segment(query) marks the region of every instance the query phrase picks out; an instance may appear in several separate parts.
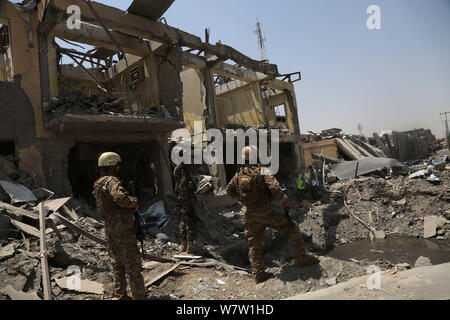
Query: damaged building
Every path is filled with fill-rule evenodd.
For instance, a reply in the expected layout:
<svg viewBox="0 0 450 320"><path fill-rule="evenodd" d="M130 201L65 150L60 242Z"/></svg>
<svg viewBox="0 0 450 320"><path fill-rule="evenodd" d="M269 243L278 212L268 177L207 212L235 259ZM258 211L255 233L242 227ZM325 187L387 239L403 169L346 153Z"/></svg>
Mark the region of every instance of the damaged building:
<svg viewBox="0 0 450 320"><path fill-rule="evenodd" d="M184 70L180 73L183 84L183 111L187 129L194 135L194 121L201 121L203 130L211 128L218 128L225 134L226 129L278 129L280 134L279 146L280 150L280 175L285 177L296 172L302 168L303 164L302 149L298 138L300 133L294 83L300 80L300 72L275 76L237 65L228 64L223 62L210 66L209 57L202 59L190 52L183 52ZM219 181L219 187L223 187L230 181L237 169L237 165L227 164L218 167L212 173ZM235 158L238 151L235 147ZM224 151L224 159L228 155Z"/></svg>
<svg viewBox="0 0 450 320"><path fill-rule="evenodd" d="M280 122L293 133L284 139L289 143L287 152L298 156L300 148L295 145L295 137L299 132L295 93L288 74L280 81L277 66L266 62L253 60L234 49L221 43L213 44L161 22L160 18L174 1L161 1L142 7L142 1L134 1L127 12L95 2L79 0L30 0L17 5L5 0L0 2L0 115L3 121L0 131L0 155L14 155L13 160L20 170L33 177L39 186L44 186L59 195L71 194L75 197L91 197L91 186L98 176L97 157L106 150L115 151L123 156L125 179L134 182L136 195L161 196L172 192L172 185L167 141L172 131L187 126L197 117L206 119L206 127L224 127L228 124L276 126ZM70 26L67 8L73 5L80 7L82 22L76 27ZM199 84L203 93L199 98L190 96L195 92L188 87ZM188 102L193 99L202 100L202 105ZM218 76L231 79L219 83ZM220 182L224 184L222 167ZM237 66L225 63L232 60Z"/></svg>

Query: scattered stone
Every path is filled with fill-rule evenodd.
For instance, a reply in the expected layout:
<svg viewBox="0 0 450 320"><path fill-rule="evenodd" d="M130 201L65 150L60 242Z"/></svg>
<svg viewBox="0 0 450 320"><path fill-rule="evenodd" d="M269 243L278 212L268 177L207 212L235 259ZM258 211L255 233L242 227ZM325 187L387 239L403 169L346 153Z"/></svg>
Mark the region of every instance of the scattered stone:
<svg viewBox="0 0 450 320"><path fill-rule="evenodd" d="M448 220L442 216L428 216L424 218L424 238L431 238L437 235L437 229L444 228L445 224L449 223L449 220Z"/></svg>
<svg viewBox="0 0 450 320"><path fill-rule="evenodd" d="M11 300L41 300L41 299L37 294L36 292L25 293L25 292L19 290L15 290L12 286L8 286L2 290L4 294L8 295Z"/></svg>
<svg viewBox="0 0 450 320"><path fill-rule="evenodd" d="M380 230L377 230L373 233L375 233L375 238L378 239L383 240L387 237L386 236L385 232Z"/></svg>
<svg viewBox="0 0 450 320"><path fill-rule="evenodd" d="M395 269L399 270L400 271L404 271L409 269L412 267L407 263L401 263L396 265L395 264Z"/></svg>
<svg viewBox="0 0 450 320"><path fill-rule="evenodd" d="M414 266L415 268L420 267L428 266L432 266L432 264L429 258L427 257L419 256L416 261Z"/></svg>
<svg viewBox="0 0 450 320"><path fill-rule="evenodd" d="M405 205L406 203L406 198L404 198L398 201L392 201L393 204L398 205Z"/></svg>
<svg viewBox="0 0 450 320"><path fill-rule="evenodd" d="M327 279L326 282L329 286L336 285L337 283L337 278L335 277L334 277Z"/></svg>
<svg viewBox="0 0 450 320"><path fill-rule="evenodd" d="M13 244L10 244L4 247L0 248L0 261L8 259L13 256L14 256L15 252Z"/></svg>
<svg viewBox="0 0 450 320"><path fill-rule="evenodd" d="M166 234L162 233L158 233L156 236L156 241L163 244L168 243L170 239L169 238Z"/></svg>

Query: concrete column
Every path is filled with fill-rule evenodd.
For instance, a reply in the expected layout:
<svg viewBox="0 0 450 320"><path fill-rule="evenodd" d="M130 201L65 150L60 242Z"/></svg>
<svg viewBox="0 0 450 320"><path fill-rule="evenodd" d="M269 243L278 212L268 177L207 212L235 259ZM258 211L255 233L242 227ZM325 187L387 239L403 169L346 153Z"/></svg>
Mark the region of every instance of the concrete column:
<svg viewBox="0 0 450 320"><path fill-rule="evenodd" d="M216 108L215 99L216 101L215 86L213 81L213 77L209 67L205 67L203 70L204 85L206 90L207 117L205 119L205 123L206 129L218 127L217 123ZM227 185L225 166L222 164L218 164L210 167L210 171L211 175L217 179L217 189L225 189Z"/></svg>
<svg viewBox="0 0 450 320"><path fill-rule="evenodd" d="M262 86L262 82L257 83L260 85L258 86L259 92L259 96L260 100L261 108L264 124L266 126L268 126L267 111L267 107L265 103L265 101L263 95Z"/></svg>

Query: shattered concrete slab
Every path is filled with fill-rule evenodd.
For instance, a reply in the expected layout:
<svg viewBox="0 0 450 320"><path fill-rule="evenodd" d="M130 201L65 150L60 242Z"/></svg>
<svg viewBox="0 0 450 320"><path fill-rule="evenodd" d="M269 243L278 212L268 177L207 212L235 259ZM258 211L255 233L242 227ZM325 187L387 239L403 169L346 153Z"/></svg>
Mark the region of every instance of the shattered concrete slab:
<svg viewBox="0 0 450 320"><path fill-rule="evenodd" d="M10 297L11 300L42 300L37 294L36 292L25 292L17 290L16 290L11 286L7 286L6 288L2 289L2 292Z"/></svg>
<svg viewBox="0 0 450 320"><path fill-rule="evenodd" d="M441 216L426 216L428 217L424 217L424 238L428 239L433 237L437 235L437 229L442 227L449 222L448 220Z"/></svg>
<svg viewBox="0 0 450 320"><path fill-rule="evenodd" d="M396 171L403 171L408 172L409 168L397 160L388 158L366 158L355 161L346 161L332 166L332 171L340 180L344 180L355 177L355 173L359 176L370 173L376 171L381 170L386 167L389 167ZM356 169L358 165L358 171Z"/></svg>
<svg viewBox="0 0 450 320"><path fill-rule="evenodd" d="M0 248L0 261L4 260L2 259L7 259L13 256L14 256L15 252L14 245L12 244L10 244L4 247Z"/></svg>
<svg viewBox="0 0 450 320"><path fill-rule="evenodd" d="M7 192L11 199L12 203L20 203L37 201L37 199L33 193L27 187L20 184L6 181L2 180L0 180L0 186Z"/></svg>
<svg viewBox="0 0 450 320"><path fill-rule="evenodd" d="M416 268L396 273L390 272L385 272L381 273L381 286L380 290L374 289L370 290L368 286L371 275L355 278L332 287L291 297L287 300L369 300L367 299L377 300L446 300L450 299L450 292L448 289L450 286L450 263L446 263L440 265Z"/></svg>
<svg viewBox="0 0 450 320"><path fill-rule="evenodd" d="M94 281L69 278L64 278L55 279L58 286L64 289L71 290L84 293L89 293L101 295L104 290L103 284Z"/></svg>

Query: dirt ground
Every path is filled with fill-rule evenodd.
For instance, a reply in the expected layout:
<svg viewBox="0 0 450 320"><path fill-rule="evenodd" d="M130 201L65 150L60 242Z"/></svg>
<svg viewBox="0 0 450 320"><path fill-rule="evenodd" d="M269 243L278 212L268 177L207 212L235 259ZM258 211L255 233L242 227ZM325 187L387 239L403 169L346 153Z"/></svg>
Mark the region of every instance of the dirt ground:
<svg viewBox="0 0 450 320"><path fill-rule="evenodd" d="M331 254L338 248L369 239L369 231L353 218L344 204L343 194L350 181L338 182L329 186L329 192L323 194L318 201L306 201L297 193L294 178L283 182L292 205L291 216L297 222L304 236L306 248L320 255L320 264L299 269L292 264L292 251L286 237L271 230L266 230L265 241L265 262L268 271L275 275L263 284L255 284L249 272L222 266L200 267L181 266L149 287L148 292L150 299L238 299L282 299L301 293L313 291L363 275L369 265L377 265L383 270L391 269L399 262L375 256L362 260ZM397 238L408 239L422 239L424 234L424 218L428 216L439 216L448 221L438 226L434 241L448 245L450 236L450 179L448 170L439 174L442 183L435 185L422 179L410 179L406 177L393 177L389 179L374 177L361 177L354 182L365 201L353 190L348 194L349 205L355 214L375 228L378 232L383 231L386 241ZM88 239L63 231L64 240L60 240L53 234L48 235L48 255L54 300L110 299L112 294L109 256L104 248ZM247 254L248 247L244 234L243 217L240 204L218 210L207 211L199 204L198 209L198 245L204 249L203 256L230 265L250 270ZM0 301L9 297L1 289L11 285L14 289L26 292L36 292L42 297L41 273L40 262L36 256L39 251L39 241L35 238L24 239L17 229L12 237L0 240L1 247L13 245L14 255L3 258L0 264ZM145 240L146 252L168 258L179 253L178 217L171 213L170 224L161 231L166 236ZM67 268L72 265L80 266L82 278L102 283L105 290L103 295L85 294L60 288L54 280L68 276ZM144 278L149 280L171 267L174 263L160 263L144 261ZM103 229L95 229L89 219L83 217L75 224L98 236L103 236ZM169 202L167 208L169 213L173 212L173 203ZM274 210L282 210L279 206L274 206Z"/></svg>

